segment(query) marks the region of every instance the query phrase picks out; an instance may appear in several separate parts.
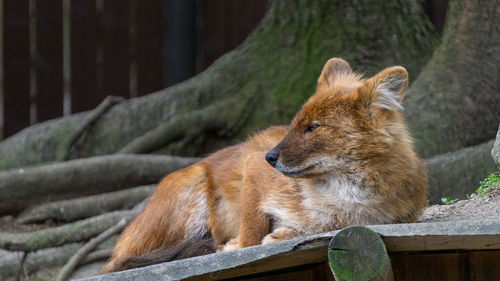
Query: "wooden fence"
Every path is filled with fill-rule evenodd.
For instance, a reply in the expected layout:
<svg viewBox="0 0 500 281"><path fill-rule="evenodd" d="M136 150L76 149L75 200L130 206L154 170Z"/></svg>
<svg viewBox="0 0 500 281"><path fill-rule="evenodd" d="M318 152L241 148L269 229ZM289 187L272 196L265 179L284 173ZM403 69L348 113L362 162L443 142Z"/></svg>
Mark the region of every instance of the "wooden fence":
<svg viewBox="0 0 500 281"><path fill-rule="evenodd" d="M128 98L144 95L181 81L203 70L218 57L241 43L264 15L268 0L52 0L1 0L1 29L0 42L2 48L0 80L3 85L0 94L0 138L9 136L31 124L94 108L109 94Z"/></svg>

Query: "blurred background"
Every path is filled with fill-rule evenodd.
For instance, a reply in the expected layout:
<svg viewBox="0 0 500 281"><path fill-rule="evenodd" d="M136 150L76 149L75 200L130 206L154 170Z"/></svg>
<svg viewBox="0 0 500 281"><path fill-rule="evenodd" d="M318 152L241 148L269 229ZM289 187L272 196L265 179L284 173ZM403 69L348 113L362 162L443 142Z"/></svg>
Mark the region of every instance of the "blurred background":
<svg viewBox="0 0 500 281"><path fill-rule="evenodd" d="M403 101L404 113L418 152L428 165L430 190L429 201L431 212L421 220L438 221L498 219L500 204L500 131L500 51L500 8L496 0L129 0L0 0L0 280L50 280L86 242L118 224L123 218L132 219L160 180L167 174L196 162L199 158L229 145L240 143L253 133L270 125L287 124L313 92L322 66L330 57L340 57L348 61L354 71L370 76L391 65L402 65L409 71L410 85ZM461 280L470 279L469 270L464 271L463 257L473 262L472 256L457 250L452 257L448 251L440 258L422 258L423 263L413 273L427 275L420 279L402 273L409 280L428 280L428 275L445 281L435 270L443 264ZM109 256L116 239L115 234L92 252L73 275L81 277L95 275ZM479 263L486 276L491 276L491 270ZM415 264L414 256L409 254L408 264Z"/></svg>
<svg viewBox="0 0 500 281"><path fill-rule="evenodd" d="M41 0L4 0L0 2L1 15L0 42L1 46L0 71L0 140L9 136L28 126L54 118L93 109L108 95L121 96L127 98L145 95L185 80L204 70L217 58L242 43L264 15L268 6L268 0ZM441 32L446 16L447 0L425 0L425 9L437 31Z"/></svg>

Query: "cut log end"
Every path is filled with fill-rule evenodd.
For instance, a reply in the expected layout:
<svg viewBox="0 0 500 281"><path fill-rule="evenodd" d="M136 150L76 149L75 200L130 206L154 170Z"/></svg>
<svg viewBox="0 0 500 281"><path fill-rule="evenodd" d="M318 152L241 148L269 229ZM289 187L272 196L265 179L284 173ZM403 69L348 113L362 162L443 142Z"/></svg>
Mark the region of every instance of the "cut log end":
<svg viewBox="0 0 500 281"><path fill-rule="evenodd" d="M329 263L336 281L348 281L355 280L359 281L380 280L384 281L393 280L393 276L389 258L383 242L379 235L373 231L365 227L359 226L353 226L344 229L337 233L330 243L328 253Z"/></svg>

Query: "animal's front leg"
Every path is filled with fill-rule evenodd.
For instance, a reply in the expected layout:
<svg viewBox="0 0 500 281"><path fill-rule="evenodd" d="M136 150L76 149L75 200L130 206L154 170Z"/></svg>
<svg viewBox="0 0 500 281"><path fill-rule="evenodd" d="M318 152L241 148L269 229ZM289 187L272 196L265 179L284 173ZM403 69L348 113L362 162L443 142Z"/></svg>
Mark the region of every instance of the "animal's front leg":
<svg viewBox="0 0 500 281"><path fill-rule="evenodd" d="M223 252L256 245L259 245L264 236L269 233L270 222L267 216L258 209L258 200L251 200L252 195L247 195L242 202L242 207L240 215L240 219L239 232L237 237L231 239L224 244L218 247L217 252Z"/></svg>
<svg viewBox="0 0 500 281"><path fill-rule="evenodd" d="M249 209L245 208L242 211L242 213L238 237L234 238L230 240L225 244L218 247L217 252L222 252L234 250L250 246L259 245L263 237L269 232L269 228L270 222L266 215L259 211L254 211L250 214ZM250 208L254 210L257 208Z"/></svg>
<svg viewBox="0 0 500 281"><path fill-rule="evenodd" d="M226 243L227 244L221 245L217 248L217 252L222 252L234 250L241 248L241 247L238 241L240 239L236 238L234 238L230 240Z"/></svg>
<svg viewBox="0 0 500 281"><path fill-rule="evenodd" d="M259 190L259 183L255 181L259 175L248 174L246 174L243 180L241 208L240 215L240 222L238 239L238 243L240 248L259 245L263 237L270 232L270 219L260 208L262 194ZM254 170L247 167L247 170L254 171Z"/></svg>
<svg viewBox="0 0 500 281"><path fill-rule="evenodd" d="M254 200L249 200L249 198L253 198L249 195L245 197L242 203L242 207L240 220L239 233L237 237L230 240L225 244L218 247L217 251L219 252L235 250L241 248L257 245L259 245L264 236L269 233L270 222L267 216L258 209L258 201Z"/></svg>
<svg viewBox="0 0 500 281"><path fill-rule="evenodd" d="M300 236L300 233L293 229L286 227L280 227L276 229L271 233L267 235L263 238L261 243L263 244L267 244L280 241L289 240Z"/></svg>

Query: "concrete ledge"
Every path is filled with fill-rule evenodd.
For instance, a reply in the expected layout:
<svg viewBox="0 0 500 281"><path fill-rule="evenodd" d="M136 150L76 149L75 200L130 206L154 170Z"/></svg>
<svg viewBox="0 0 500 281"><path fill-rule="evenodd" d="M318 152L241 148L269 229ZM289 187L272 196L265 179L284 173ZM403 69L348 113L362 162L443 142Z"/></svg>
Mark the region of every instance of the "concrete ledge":
<svg viewBox="0 0 500 281"><path fill-rule="evenodd" d="M216 280L288 268L302 265L319 263L327 260L327 252L329 241L337 231L290 240L266 245L256 246L229 252L213 254L131 270L93 277L81 280L96 281L125 280ZM500 249L500 219L498 220L422 223L406 224L377 225L366 226L380 234L389 252L460 250L487 250Z"/></svg>

